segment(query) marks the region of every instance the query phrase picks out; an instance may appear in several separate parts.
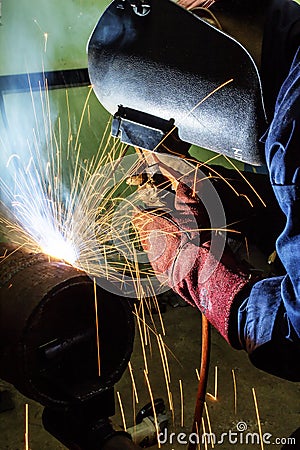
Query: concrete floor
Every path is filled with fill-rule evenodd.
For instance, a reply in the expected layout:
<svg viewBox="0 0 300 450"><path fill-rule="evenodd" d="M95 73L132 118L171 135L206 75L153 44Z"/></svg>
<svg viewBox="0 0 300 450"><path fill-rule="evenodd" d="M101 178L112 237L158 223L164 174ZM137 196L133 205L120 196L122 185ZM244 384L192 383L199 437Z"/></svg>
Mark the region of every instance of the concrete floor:
<svg viewBox="0 0 300 450"><path fill-rule="evenodd" d="M218 392L216 401L207 395L207 403L212 430L219 440L222 433L235 432L238 423L243 422L247 428L247 432L258 432L258 428L252 390L254 387L258 403L262 433L271 433L270 442L274 442L275 438L286 438L300 426L300 384L288 382L271 376L260 371L251 366L245 353L232 350L215 331L213 331L211 361L208 388L208 392L214 394L215 365L218 367ZM170 351L168 355L171 377L170 388L172 392L174 407L174 420L170 419L169 431L190 433L197 387L196 369L199 365L201 334L201 319L198 311L189 306L175 308L168 306L163 316L166 332L164 340ZM28 400L22 396L12 387L0 381L0 389L8 388L12 393L16 409L0 414L0 450L24 450L24 405ZM33 401L29 401L29 437L31 450L57 450L65 448L45 431L41 424L41 407ZM168 399L163 369L156 339L153 335L146 351L149 367L149 377L154 397L163 397L166 403ZM139 398L139 404L135 406L137 410L150 400L144 376L144 365L139 337L137 333L134 352L131 360ZM132 383L128 369L116 388L121 397L128 427L133 424ZM261 445L251 444L231 444L226 437L223 444L215 445L216 448L261 449ZM181 409L179 380L182 380L184 400L184 426L181 427ZM162 448L168 450L178 450L187 447L176 442L163 445ZM116 426L122 425L120 410L116 397L116 414L113 421ZM237 407L235 412L232 368L235 372L237 387ZM279 449L283 446L274 444L264 446ZM156 314L155 322L160 330L159 318ZM209 444L206 448L212 448Z"/></svg>

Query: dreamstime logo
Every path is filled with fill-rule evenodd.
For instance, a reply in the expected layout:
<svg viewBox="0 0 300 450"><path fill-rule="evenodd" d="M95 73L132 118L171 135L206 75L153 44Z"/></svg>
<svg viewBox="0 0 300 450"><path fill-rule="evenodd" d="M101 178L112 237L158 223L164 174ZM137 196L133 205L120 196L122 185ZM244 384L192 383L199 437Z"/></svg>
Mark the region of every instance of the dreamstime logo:
<svg viewBox="0 0 300 450"><path fill-rule="evenodd" d="M218 436L214 433L204 433L200 435L197 433L172 433L168 434L167 428L158 435L158 440L161 445L168 443L172 445L176 443L181 445L194 444L198 445L201 444L205 445L209 444L218 445L228 444L233 445L239 444L246 445L258 445L262 443L266 445L275 445L296 444L296 439L290 437L286 438L282 437L275 437L270 433L264 433L260 434L257 432L248 432L248 426L246 422L241 421L236 424L236 430L229 430L222 433Z"/></svg>
<svg viewBox="0 0 300 450"><path fill-rule="evenodd" d="M151 286L151 293L159 294L170 289L170 280L164 275L157 277L151 271L148 255L138 246L136 234L133 233L132 219L138 212L149 208L149 203L157 196L162 203L161 210L166 209L171 222L176 211L167 205L175 205L175 191L148 186L143 196L138 188L134 193L119 200L110 219L110 228L107 233L111 238L110 255L113 255L111 260L107 259L97 239L97 226L93 235L89 238L90 253L98 259L98 264L106 265L108 277L98 277L90 273L91 278L96 278L96 283L106 290L117 294L133 298L150 291L148 286ZM212 183L201 170L177 157L169 156L169 166L175 168L182 175L180 180L200 198L210 222L209 228L217 231L211 233L210 253L200 275L200 282L204 283L209 279L220 261L224 249L226 237L226 218L220 198ZM107 190L112 190L124 183L126 178L130 176L133 167L135 176L147 173L147 168L139 164L136 155L129 155L119 160ZM198 240L193 240L195 256L190 258L191 263L181 271L181 279L183 279L191 269L197 255ZM123 269L120 263L120 271L115 261L124 260L128 265L135 268L142 265L143 269L140 274L131 270ZM94 192L93 199L97 198L97 190L100 199L101 178L96 176L91 181ZM163 254L167 244L168 235L160 235L160 251L155 254L155 260ZM197 222L193 212L187 203L183 206L189 215L189 223L197 230ZM186 239L186 233L181 233L181 240ZM95 224L97 221L97 208L95 208ZM155 229L150 237L155 239ZM144 270L147 262L150 270ZM91 224L87 222L86 226L91 229ZM161 207L156 206L156 211ZM176 279L176 284L181 280ZM89 266L95 266L95 262ZM105 166L102 171L106 172ZM99 190L96 184L99 183Z"/></svg>

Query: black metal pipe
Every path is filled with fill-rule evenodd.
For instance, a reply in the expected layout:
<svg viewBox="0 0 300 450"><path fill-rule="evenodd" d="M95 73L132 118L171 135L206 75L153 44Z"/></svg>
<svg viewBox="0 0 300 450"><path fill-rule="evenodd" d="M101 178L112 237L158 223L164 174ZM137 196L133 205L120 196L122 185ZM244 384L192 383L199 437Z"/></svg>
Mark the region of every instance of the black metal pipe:
<svg viewBox="0 0 300 450"><path fill-rule="evenodd" d="M8 254L0 260L0 377L14 385L23 394L47 406L64 406L95 398L101 393L111 388L121 377L131 356L134 337L134 322L130 304L122 297L105 291L97 285L97 294L101 376L98 375L98 369L94 285L92 280L84 273L59 261L49 259L47 255L30 253L23 249L18 249L6 244L0 244L0 255Z"/></svg>

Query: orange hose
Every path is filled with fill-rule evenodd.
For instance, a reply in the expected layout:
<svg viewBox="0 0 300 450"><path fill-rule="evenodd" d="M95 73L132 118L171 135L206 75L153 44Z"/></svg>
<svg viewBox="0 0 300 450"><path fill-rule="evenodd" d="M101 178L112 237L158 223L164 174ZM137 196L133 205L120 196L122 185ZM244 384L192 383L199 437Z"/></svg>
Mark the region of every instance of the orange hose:
<svg viewBox="0 0 300 450"><path fill-rule="evenodd" d="M208 375L210 358L210 324L206 318L202 313L202 341L201 348L202 346L201 356L200 375L197 394L194 416L194 420L192 429L192 433L198 433L200 438L200 433L203 411L204 405L207 386ZM197 443L193 443L189 442L188 450L196 450Z"/></svg>

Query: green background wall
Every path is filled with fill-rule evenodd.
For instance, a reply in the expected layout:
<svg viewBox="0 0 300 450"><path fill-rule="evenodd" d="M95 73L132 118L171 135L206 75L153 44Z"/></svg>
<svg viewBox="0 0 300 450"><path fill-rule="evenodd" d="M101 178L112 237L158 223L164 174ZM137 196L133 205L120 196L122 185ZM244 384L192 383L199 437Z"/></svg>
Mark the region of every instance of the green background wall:
<svg viewBox="0 0 300 450"><path fill-rule="evenodd" d="M2 4L2 25L0 29L0 74L8 74L41 71L44 63L44 70L78 68L87 66L86 45L88 38L94 27L101 13L109 2L97 0L4 0ZM45 33L49 34L45 53Z"/></svg>

